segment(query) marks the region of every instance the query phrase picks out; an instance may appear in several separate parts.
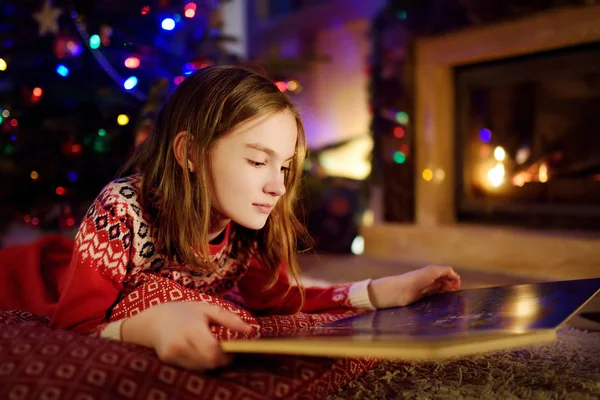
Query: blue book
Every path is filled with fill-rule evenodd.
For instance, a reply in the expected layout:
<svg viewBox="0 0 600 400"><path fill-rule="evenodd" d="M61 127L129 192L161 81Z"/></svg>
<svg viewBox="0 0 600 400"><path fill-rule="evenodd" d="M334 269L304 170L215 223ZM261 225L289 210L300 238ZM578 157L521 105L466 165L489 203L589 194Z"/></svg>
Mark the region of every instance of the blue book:
<svg viewBox="0 0 600 400"><path fill-rule="evenodd" d="M224 351L259 353L272 353L337 357L362 356L412 360L438 359L548 343L556 340L556 330L583 308L600 290L600 278L595 278L472 289L430 296L408 306L373 311L346 318L285 337L264 337L259 340L223 342Z"/></svg>

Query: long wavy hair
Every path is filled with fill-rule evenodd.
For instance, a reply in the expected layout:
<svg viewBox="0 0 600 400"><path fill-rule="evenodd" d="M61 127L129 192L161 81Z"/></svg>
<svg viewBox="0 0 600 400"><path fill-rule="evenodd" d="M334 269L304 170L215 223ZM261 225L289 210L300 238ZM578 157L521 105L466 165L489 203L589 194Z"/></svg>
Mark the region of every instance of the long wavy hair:
<svg viewBox="0 0 600 400"><path fill-rule="evenodd" d="M209 156L215 141L232 131L235 127L253 117L269 115L288 110L295 116L298 132L295 154L285 178L286 192L278 202L263 228L257 231L248 229L234 223L232 227L236 257L245 263L252 256L270 272L269 288L275 283L282 263L299 286L299 269L295 256L298 243L310 241L305 229L295 216L294 209L306 153L306 142L303 124L298 110L288 97L278 89L271 80L249 69L235 66L215 66L199 70L187 77L173 92L159 112L153 130L120 171L121 177L140 172L142 205L145 211L151 210L157 230L159 250L171 259L199 270L215 270L208 251L208 236L214 197ZM193 174L178 164L173 150L174 138L182 131L189 133L186 137L183 165L187 165L189 156L195 165Z"/></svg>

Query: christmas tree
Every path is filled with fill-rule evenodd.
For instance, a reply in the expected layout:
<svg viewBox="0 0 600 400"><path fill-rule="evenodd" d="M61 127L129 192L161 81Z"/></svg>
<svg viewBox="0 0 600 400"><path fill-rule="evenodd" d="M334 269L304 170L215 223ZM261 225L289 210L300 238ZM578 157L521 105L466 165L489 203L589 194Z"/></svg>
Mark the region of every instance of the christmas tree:
<svg viewBox="0 0 600 400"><path fill-rule="evenodd" d="M82 215L102 187L114 178L120 166L149 131L155 114L165 98L189 73L209 65L237 63L236 57L225 52L223 42L236 39L222 35L221 2L215 0L181 1L160 0L150 1L77 0L73 1L11 0L0 3L0 11L5 18L0 33L0 160L0 236L11 223L27 224L44 232L65 232L76 228Z"/></svg>

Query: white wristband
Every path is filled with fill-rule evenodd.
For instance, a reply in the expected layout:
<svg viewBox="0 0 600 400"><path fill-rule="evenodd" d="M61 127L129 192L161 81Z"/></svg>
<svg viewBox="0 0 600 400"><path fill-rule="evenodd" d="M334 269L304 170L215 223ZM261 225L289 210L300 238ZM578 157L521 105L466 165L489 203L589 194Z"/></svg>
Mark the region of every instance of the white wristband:
<svg viewBox="0 0 600 400"><path fill-rule="evenodd" d="M363 309L376 310L371 301L369 296L368 289L371 279L361 281L352 283L349 292L349 299L352 306L356 308Z"/></svg>

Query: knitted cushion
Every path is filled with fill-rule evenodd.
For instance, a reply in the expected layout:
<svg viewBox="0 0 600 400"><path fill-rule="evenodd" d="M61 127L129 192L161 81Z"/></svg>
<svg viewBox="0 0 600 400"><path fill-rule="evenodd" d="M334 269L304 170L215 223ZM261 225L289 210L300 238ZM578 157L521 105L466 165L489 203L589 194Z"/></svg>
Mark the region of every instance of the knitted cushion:
<svg viewBox="0 0 600 400"><path fill-rule="evenodd" d="M162 363L152 350L131 344L82 335L70 331L52 330L46 326L47 319L24 312L0 311L0 397L13 399L34 398L69 400L100 399L196 399L200 398L239 399L263 399L267 398L312 399L327 396L363 374L377 363L374 359L339 359L261 355L238 355L232 364L222 369L200 373ZM257 317L259 325L271 333L276 333L278 329L292 330L326 322L340 317L324 314L316 315L299 314L292 316Z"/></svg>

